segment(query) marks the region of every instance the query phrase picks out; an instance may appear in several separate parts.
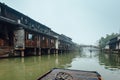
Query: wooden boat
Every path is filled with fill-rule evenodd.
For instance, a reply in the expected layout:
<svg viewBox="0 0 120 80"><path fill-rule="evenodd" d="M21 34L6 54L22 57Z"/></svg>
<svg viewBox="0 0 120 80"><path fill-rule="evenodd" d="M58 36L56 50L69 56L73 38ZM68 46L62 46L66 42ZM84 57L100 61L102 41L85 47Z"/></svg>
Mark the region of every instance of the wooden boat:
<svg viewBox="0 0 120 80"><path fill-rule="evenodd" d="M37 79L40 80L102 80L101 77L101 76L98 72L94 71L86 71L78 70L64 69L54 68L39 78Z"/></svg>

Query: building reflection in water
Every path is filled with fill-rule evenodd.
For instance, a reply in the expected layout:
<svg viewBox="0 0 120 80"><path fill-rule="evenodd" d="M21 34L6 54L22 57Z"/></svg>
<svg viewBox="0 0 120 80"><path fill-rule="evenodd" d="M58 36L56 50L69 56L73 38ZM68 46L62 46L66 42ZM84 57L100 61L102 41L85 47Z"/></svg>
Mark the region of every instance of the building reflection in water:
<svg viewBox="0 0 120 80"><path fill-rule="evenodd" d="M111 70L116 70L120 69L120 55L118 54L114 54L104 53L100 53L99 56L99 61L100 65L105 65L105 68Z"/></svg>

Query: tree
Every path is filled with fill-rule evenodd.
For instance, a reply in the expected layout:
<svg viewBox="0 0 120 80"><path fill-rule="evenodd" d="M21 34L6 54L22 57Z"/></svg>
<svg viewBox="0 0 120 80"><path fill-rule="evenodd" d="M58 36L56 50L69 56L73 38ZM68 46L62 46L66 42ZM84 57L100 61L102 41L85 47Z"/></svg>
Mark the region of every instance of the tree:
<svg viewBox="0 0 120 80"><path fill-rule="evenodd" d="M101 49L104 48L109 41L109 40L118 36L120 34L116 33L111 33L113 34L108 35L110 34L106 34L106 37L102 37L99 39L99 43L98 44L100 45L98 45Z"/></svg>

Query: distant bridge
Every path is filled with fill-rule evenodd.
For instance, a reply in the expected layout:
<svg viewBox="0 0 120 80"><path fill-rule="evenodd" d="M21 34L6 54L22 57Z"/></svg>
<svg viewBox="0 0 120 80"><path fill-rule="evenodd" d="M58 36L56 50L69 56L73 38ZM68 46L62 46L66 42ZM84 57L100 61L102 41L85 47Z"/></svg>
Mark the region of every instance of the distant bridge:
<svg viewBox="0 0 120 80"><path fill-rule="evenodd" d="M80 45L80 47L88 47L99 48L98 46L92 45Z"/></svg>

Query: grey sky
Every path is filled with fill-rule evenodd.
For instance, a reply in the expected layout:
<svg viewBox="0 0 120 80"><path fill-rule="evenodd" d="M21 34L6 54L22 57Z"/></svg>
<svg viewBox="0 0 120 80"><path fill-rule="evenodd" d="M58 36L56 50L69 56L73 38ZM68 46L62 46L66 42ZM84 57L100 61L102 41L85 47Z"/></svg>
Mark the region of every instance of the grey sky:
<svg viewBox="0 0 120 80"><path fill-rule="evenodd" d="M95 44L98 39L102 36L104 36L107 34L111 34L112 32L117 33L119 32L120 26L120 0L0 0L0 2L4 2L7 5L13 8L39 22L49 27L53 30L60 34L64 34L72 38L74 42L81 44Z"/></svg>

